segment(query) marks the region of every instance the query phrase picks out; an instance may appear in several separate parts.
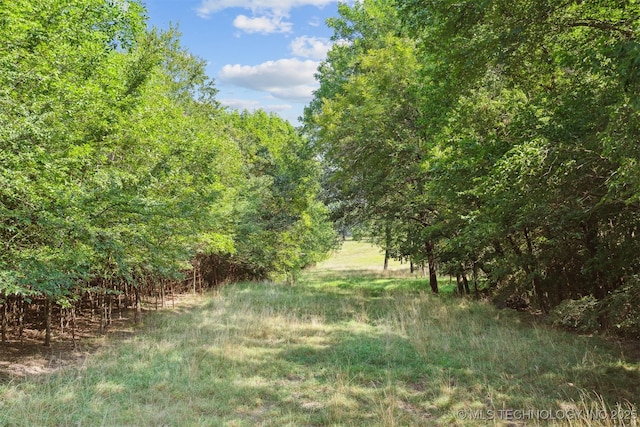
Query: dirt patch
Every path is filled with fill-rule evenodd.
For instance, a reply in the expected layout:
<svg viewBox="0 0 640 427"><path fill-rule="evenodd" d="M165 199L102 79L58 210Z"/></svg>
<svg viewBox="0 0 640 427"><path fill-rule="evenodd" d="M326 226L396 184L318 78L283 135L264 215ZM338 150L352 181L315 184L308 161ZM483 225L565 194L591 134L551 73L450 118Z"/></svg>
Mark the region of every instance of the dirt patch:
<svg viewBox="0 0 640 427"><path fill-rule="evenodd" d="M21 338L13 337L0 345L0 382L6 382L29 376L49 374L64 368L82 366L88 357L103 345L106 337L114 335L125 335L134 333L135 326L132 309L130 313L125 313L106 328L105 333L100 333L99 321L82 318L78 319L75 332L75 341L71 331L58 329L54 329L53 341L49 347L43 346L44 331L29 329L24 330Z"/></svg>
<svg viewBox="0 0 640 427"><path fill-rule="evenodd" d="M111 324L107 325L103 333L100 332L100 319L95 316L82 316L77 318L74 332L69 326L58 324L52 329L53 337L50 347L44 347L44 331L25 327L20 337L9 334L7 341L0 344L0 383L10 382L29 376L49 375L61 369L82 367L90 356L106 344L109 339L125 338L134 335L137 331L140 324L135 323L135 311L131 309L124 309L113 313ZM178 310L189 306L193 299L193 294L175 295L175 301L168 301L168 306L164 310ZM142 309L141 320L149 314L156 311L155 304L148 304Z"/></svg>
<svg viewBox="0 0 640 427"><path fill-rule="evenodd" d="M28 342L8 342L0 345L0 382L5 382L28 376L47 374L53 373L57 370L71 366L81 366L92 351L74 349L73 345L66 342L57 342L47 349L40 344Z"/></svg>

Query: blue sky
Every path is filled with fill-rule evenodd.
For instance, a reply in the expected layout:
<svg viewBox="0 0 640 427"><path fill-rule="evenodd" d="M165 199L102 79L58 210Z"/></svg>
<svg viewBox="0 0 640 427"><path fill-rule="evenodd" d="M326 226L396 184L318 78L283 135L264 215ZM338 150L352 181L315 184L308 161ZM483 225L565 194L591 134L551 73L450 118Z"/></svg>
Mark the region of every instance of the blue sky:
<svg viewBox="0 0 640 427"><path fill-rule="evenodd" d="M146 0L150 24L160 28L168 28L170 23L177 24L182 35L181 42L192 54L207 60L207 74L215 79L219 91L218 100L224 105L233 108L253 110L259 108L278 114L295 125L317 84L313 76L319 64L330 47L331 30L326 27L325 20L329 17L337 15L337 0Z"/></svg>

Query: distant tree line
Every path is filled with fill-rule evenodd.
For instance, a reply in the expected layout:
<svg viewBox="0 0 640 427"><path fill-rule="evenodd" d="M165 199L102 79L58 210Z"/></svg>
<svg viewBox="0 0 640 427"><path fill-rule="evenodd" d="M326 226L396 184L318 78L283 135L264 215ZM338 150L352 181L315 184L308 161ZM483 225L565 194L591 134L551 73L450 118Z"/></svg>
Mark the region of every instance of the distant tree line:
<svg viewBox="0 0 640 427"><path fill-rule="evenodd" d="M344 227L358 226L396 258L428 266L431 289L438 292L437 272L457 276L461 295L484 283L501 299L556 315L559 323L587 330L604 328L640 337L640 151L640 4L631 1L473 0L366 0L339 7L340 16L330 20L335 44L317 73L321 85L305 112L304 131L324 162L323 189L334 219Z"/></svg>
<svg viewBox="0 0 640 427"><path fill-rule="evenodd" d="M143 2L136 0L17 0L0 2L0 220L0 326L2 341L22 332L26 317L35 313L44 326L47 345L51 338L52 312L65 319L76 315L76 309L102 310L102 319L108 319L113 304L139 307L141 294L162 293L174 282L199 288L233 280L284 277L291 279L300 269L321 259L336 239L324 205L318 200L320 168L313 149L287 121L261 111L240 113L224 110L216 100L215 83L205 75L205 63L180 46L178 31L148 29Z"/></svg>

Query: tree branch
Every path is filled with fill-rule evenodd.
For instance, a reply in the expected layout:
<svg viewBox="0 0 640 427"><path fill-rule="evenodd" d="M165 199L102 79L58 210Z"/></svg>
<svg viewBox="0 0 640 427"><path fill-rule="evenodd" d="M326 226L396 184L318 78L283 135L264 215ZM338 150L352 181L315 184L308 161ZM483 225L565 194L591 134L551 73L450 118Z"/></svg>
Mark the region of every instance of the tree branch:
<svg viewBox="0 0 640 427"><path fill-rule="evenodd" d="M570 22L566 22L565 25L569 27L585 27L597 29L605 31L611 31L620 33L625 36L629 39L635 38L635 32L631 29L623 27L624 22L620 22L616 23L598 20L593 19L591 20L584 19Z"/></svg>

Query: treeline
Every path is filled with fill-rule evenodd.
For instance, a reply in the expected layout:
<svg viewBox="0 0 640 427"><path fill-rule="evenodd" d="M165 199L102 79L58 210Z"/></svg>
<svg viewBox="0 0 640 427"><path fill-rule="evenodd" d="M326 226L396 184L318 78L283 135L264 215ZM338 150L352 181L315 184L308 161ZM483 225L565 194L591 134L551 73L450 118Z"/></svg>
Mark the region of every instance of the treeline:
<svg viewBox="0 0 640 427"><path fill-rule="evenodd" d="M214 82L205 75L205 63L180 46L178 32L148 29L142 2L130 0L18 0L0 3L0 177L0 312L2 341L22 332L26 317L36 313L46 331L45 343L50 343L53 312L65 318L75 316L75 309L102 310L102 319L108 319L113 306L139 307L141 295L163 295L175 286L200 288L240 279L264 279L275 275L291 279L300 269L319 260L335 240L325 205L318 201L320 168L309 145L289 123L260 111L252 114L229 112L218 104Z"/></svg>
<svg viewBox="0 0 640 427"><path fill-rule="evenodd" d="M438 292L437 271L457 277L461 295L486 282L496 296L510 305L553 313L559 323L583 329L607 329L640 337L640 143L640 42L640 5L631 1L427 0L366 0L340 7L340 17L329 21L335 43L317 74L321 85L305 112L305 131L325 161L324 189L334 217L344 228L355 227L376 239L391 256L429 267L431 290Z"/></svg>

